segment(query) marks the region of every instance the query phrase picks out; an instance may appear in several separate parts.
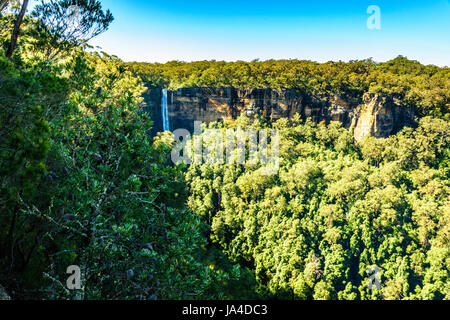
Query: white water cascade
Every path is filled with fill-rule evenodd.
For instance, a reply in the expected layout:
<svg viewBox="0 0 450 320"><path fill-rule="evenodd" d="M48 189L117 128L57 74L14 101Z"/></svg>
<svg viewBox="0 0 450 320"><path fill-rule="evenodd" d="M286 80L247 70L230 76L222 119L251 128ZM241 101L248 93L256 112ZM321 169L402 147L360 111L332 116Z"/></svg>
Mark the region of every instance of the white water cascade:
<svg viewBox="0 0 450 320"><path fill-rule="evenodd" d="M162 92L162 98L161 105L162 113L163 131L170 131L169 121L168 108L168 91L167 89L163 89Z"/></svg>

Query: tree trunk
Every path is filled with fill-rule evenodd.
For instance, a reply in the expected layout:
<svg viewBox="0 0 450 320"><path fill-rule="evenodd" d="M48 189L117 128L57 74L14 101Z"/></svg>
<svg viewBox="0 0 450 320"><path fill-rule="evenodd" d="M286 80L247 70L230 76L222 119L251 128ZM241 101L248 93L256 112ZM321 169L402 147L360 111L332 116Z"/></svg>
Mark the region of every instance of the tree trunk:
<svg viewBox="0 0 450 320"><path fill-rule="evenodd" d="M15 22L13 32L12 32L10 44L8 49L6 55L7 58L11 58L14 50L16 46L20 31L20 27L22 23L26 10L29 0L24 0L22 4L22 6L16 21Z"/></svg>
<svg viewBox="0 0 450 320"><path fill-rule="evenodd" d="M9 1L10 0L0 0L0 12L4 11L3 10L7 5Z"/></svg>

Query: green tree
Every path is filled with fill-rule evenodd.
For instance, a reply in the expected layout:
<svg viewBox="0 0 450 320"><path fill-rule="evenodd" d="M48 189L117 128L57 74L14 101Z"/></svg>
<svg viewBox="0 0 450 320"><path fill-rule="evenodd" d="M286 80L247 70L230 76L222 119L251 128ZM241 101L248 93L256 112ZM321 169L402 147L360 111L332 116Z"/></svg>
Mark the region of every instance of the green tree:
<svg viewBox="0 0 450 320"><path fill-rule="evenodd" d="M109 10L103 11L100 1L96 0L41 0L41 3L35 7L31 15L37 22L37 29L40 35L38 46L42 47L45 53L45 57L50 60L55 58L60 54L66 54L75 48L86 43L93 38L106 31L113 20L113 16Z"/></svg>

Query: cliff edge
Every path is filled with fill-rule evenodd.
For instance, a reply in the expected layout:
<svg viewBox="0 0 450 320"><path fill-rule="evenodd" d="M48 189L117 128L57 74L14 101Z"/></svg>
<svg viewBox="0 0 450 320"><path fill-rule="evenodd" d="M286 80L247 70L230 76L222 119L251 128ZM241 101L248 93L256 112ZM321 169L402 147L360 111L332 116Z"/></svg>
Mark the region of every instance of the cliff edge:
<svg viewBox="0 0 450 320"><path fill-rule="evenodd" d="M362 98L327 93L315 95L302 93L294 90L215 88L203 88L191 87L168 91L168 110L171 130L182 128L193 131L194 121L210 122L235 119L240 115L245 114L250 117L258 116L274 122L281 118L289 118L298 113L304 119L310 118L312 121L329 123L331 121L341 122L343 127L353 129L355 141L360 141L367 135L378 137L386 137L397 132L406 126L412 126L414 122L414 111L412 107L405 106L396 97L370 93L365 93ZM162 88L149 88L144 95L144 110L149 112L154 123L154 132L162 131L161 96Z"/></svg>

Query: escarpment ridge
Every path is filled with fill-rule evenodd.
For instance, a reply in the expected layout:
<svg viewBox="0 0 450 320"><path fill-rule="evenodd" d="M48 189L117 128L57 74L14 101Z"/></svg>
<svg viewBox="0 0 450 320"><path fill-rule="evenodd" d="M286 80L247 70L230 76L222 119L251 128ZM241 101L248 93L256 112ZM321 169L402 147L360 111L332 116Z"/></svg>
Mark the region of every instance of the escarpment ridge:
<svg viewBox="0 0 450 320"><path fill-rule="evenodd" d="M405 105L393 95L385 95L370 93L366 93L359 99L349 96L327 93L315 95L302 93L291 89L251 89L192 87L167 91L167 106L170 123L170 130L182 128L192 131L195 120L207 123L215 121L232 120L243 114L249 117L260 117L270 121L275 121L281 118L289 118L298 113L304 120L308 118L317 123L324 121L326 123L333 121L341 122L343 127L353 129L355 141L359 141L368 135L376 137L386 137L397 132L404 127L413 125L414 119L414 108ZM163 131L163 121L161 103L163 88L148 88L144 95L144 111L149 112L154 123L155 132Z"/></svg>

